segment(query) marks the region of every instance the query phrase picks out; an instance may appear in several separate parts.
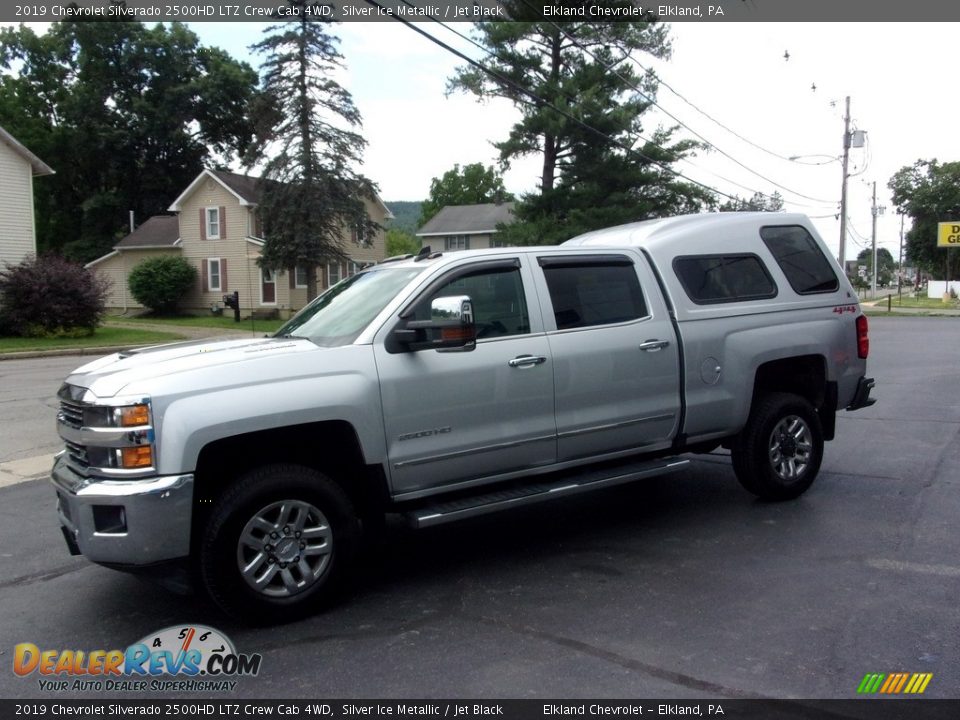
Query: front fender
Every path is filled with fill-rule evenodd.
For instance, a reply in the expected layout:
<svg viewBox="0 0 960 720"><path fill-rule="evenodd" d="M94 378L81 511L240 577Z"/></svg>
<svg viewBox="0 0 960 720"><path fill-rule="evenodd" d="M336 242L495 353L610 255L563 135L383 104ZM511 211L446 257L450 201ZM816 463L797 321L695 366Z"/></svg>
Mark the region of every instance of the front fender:
<svg viewBox="0 0 960 720"><path fill-rule="evenodd" d="M234 366L229 382L219 381L208 372L200 373L191 384L196 390L164 393L163 383L153 394L157 428L157 469L160 474L194 472L202 447L218 440L243 434L289 426L333 420L347 422L354 428L366 463L382 463L386 455L378 381L371 346L350 346L275 358L270 362L252 361L249 367Z"/></svg>

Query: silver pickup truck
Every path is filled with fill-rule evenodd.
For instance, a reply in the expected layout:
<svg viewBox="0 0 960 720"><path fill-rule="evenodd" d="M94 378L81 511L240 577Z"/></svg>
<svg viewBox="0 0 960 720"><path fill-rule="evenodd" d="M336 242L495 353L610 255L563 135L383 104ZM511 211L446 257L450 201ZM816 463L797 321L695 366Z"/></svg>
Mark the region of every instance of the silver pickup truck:
<svg viewBox="0 0 960 720"><path fill-rule="evenodd" d="M226 612L257 622L286 620L312 611L342 585L363 533L394 512L422 527L681 470L690 463L687 453L730 448L734 473L748 491L770 501L792 499L809 489L821 465L824 441L834 437L836 412L869 406L873 380L866 377L869 331L855 294L805 215L733 213L675 217L590 233L557 247L504 248L447 253L431 252L389 260L350 277L321 295L269 339L180 343L115 354L80 367L62 385L57 426L66 446L52 468L59 517L70 551L115 569L158 572L184 567Z"/></svg>

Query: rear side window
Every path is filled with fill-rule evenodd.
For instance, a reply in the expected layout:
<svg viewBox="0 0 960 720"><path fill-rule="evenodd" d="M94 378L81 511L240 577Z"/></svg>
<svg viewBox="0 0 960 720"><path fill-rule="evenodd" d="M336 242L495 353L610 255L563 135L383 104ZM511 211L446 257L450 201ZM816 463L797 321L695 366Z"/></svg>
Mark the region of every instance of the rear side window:
<svg viewBox="0 0 960 720"><path fill-rule="evenodd" d="M635 268L631 262L588 262L579 264L573 261L545 263L541 260L554 311L557 328L561 330L624 322L647 316L647 311Z"/></svg>
<svg viewBox="0 0 960 720"><path fill-rule="evenodd" d="M760 258L751 254L728 254L679 257L673 261L674 270L688 296L695 304L706 304L744 301L777 296L777 288Z"/></svg>
<svg viewBox="0 0 960 720"><path fill-rule="evenodd" d="M839 281L830 263L808 231L801 226L769 226L760 229L761 237L781 268L794 291L800 294L809 294L833 292L839 290Z"/></svg>

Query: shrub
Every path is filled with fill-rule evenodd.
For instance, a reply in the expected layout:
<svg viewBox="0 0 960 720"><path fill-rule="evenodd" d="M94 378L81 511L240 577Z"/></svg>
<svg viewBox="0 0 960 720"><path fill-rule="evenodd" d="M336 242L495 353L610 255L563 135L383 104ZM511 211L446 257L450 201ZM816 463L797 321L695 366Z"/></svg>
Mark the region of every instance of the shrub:
<svg viewBox="0 0 960 720"><path fill-rule="evenodd" d="M135 266L129 276L129 289L138 302L157 313L172 313L176 311L178 303L183 296L196 282L197 270L183 258L174 256L159 256L144 260Z"/></svg>
<svg viewBox="0 0 960 720"><path fill-rule="evenodd" d="M110 282L78 264L56 256L29 257L15 267L8 264L0 274L0 326L9 334L36 337L73 337L92 334L103 316Z"/></svg>

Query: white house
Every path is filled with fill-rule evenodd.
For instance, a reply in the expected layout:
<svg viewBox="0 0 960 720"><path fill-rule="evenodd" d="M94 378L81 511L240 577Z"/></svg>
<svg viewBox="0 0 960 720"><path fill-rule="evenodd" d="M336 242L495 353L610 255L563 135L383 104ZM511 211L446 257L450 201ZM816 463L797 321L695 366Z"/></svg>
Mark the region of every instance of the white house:
<svg viewBox="0 0 960 720"><path fill-rule="evenodd" d="M33 177L54 174L53 170L0 126L0 268L6 263L13 265L20 263L26 256L36 253L33 187Z"/></svg>

